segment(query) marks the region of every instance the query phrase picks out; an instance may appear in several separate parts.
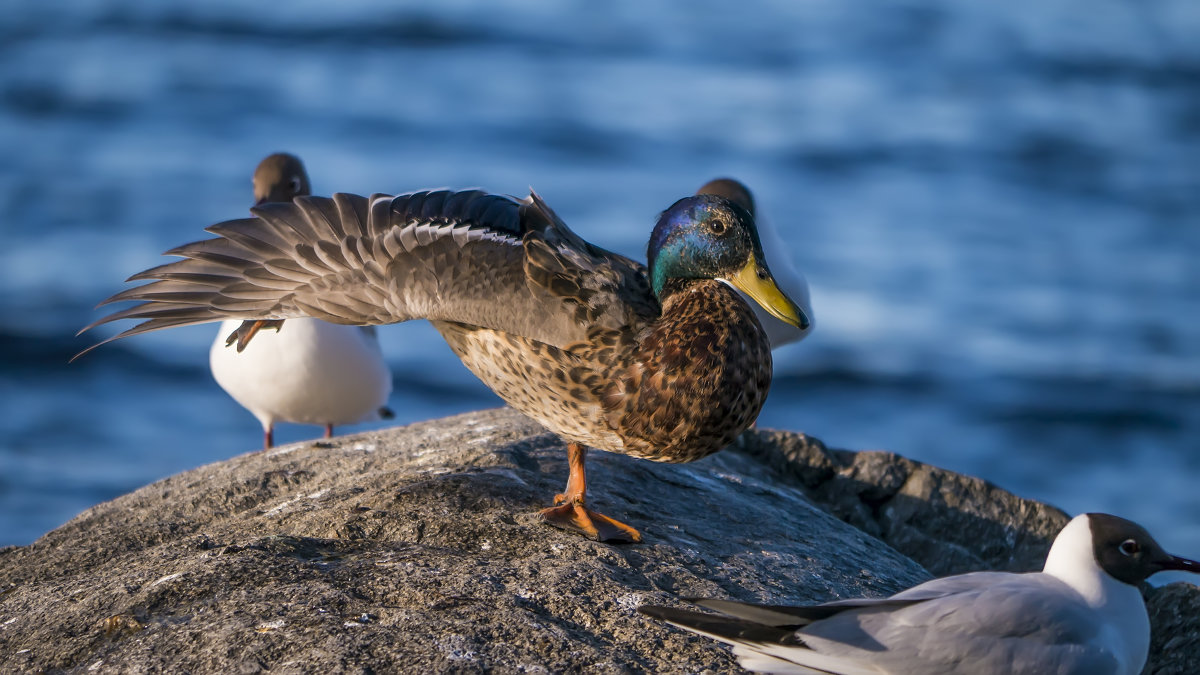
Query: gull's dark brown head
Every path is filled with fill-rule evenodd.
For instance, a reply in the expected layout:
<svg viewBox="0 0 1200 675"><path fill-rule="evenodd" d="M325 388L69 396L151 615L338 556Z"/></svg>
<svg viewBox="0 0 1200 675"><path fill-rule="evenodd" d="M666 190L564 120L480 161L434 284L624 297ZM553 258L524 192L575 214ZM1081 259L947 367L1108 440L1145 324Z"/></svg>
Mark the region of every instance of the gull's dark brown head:
<svg viewBox="0 0 1200 675"><path fill-rule="evenodd" d="M253 183L255 203L257 205L269 202L290 202L296 196L311 194L311 186L304 165L298 157L287 153L276 153L267 157L260 162L253 175Z"/></svg>

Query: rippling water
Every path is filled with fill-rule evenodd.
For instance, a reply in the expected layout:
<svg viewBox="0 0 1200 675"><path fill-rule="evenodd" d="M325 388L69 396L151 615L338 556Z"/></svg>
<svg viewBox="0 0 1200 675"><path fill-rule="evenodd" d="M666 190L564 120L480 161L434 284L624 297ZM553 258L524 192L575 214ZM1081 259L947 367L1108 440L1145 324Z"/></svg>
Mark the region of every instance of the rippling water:
<svg viewBox="0 0 1200 675"><path fill-rule="evenodd" d="M249 174L262 155L285 149L306 159L317 191L398 192L436 186L473 187L520 195L533 185L583 236L640 259L656 212L718 174L745 179L810 280L818 326L811 339L776 353L776 379L761 424L809 432L840 448L883 448L977 476L1072 511L1107 510L1140 520L1180 553L1200 554L1200 73L1200 4L1175 1L837 2L689 3L687 15L666 2L610 7L600 3L445 3L419 10L367 2L293 2L286 13L227 1L172 7L146 0L102 3L76 1L27 6L0 22L0 309L0 544L27 543L89 506L174 472L257 448L258 424L215 386L206 369L212 326L170 331L113 344L68 367L65 358L91 341L71 336L127 275L160 262L160 251L200 237L206 224L242 215L251 201ZM380 331L398 383L391 403L402 423L498 404L426 325L415 323ZM319 428L284 427L282 441L314 437Z"/></svg>

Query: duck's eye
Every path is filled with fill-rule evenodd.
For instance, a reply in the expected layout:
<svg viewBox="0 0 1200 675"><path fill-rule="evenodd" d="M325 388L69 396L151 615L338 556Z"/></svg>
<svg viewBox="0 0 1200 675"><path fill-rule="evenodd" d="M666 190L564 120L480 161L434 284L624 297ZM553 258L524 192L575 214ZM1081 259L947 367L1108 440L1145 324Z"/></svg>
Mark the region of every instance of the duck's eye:
<svg viewBox="0 0 1200 675"><path fill-rule="evenodd" d="M1118 548L1121 553L1126 556L1132 556L1136 554L1140 551L1140 545L1134 539L1128 539L1121 543Z"/></svg>
<svg viewBox="0 0 1200 675"><path fill-rule="evenodd" d="M289 188L293 194L298 194L301 190L301 181L299 177L293 176L290 180L289 184Z"/></svg>
<svg viewBox="0 0 1200 675"><path fill-rule="evenodd" d="M709 226L712 233L719 236L724 234L728 228L726 224L723 220L715 219L711 221Z"/></svg>

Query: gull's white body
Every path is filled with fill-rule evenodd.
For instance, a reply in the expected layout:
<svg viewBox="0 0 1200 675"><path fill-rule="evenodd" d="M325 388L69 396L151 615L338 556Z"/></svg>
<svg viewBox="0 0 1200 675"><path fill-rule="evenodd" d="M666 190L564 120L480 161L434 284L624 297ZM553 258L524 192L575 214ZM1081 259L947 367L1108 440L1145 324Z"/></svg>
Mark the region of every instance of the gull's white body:
<svg viewBox="0 0 1200 675"><path fill-rule="evenodd" d="M344 425L379 419L379 411L385 404L392 387L390 374L373 331L356 326L337 325L311 318L287 319L278 332L268 329L259 331L240 354L233 346L225 347L225 337L238 328L242 321L228 320L223 322L210 351L210 363L214 378L227 393L256 417L267 432L277 422L323 425Z"/></svg>
<svg viewBox="0 0 1200 675"><path fill-rule="evenodd" d="M759 216L752 194L746 185L733 178L717 178L702 186L697 193L718 195L732 201L742 207L754 217L767 266L770 270L778 287L800 308L809 320L805 328L790 325L772 315L759 304L740 291L738 291L753 309L759 322L768 336L772 349L801 340L810 333L814 325L812 309L807 281L792 265L788 247L769 221Z"/></svg>
<svg viewBox="0 0 1200 675"><path fill-rule="evenodd" d="M758 303L747 299L768 336L772 349L801 340L811 332L815 324L807 281L801 273L797 271L791 262L788 247L775 229L766 218L757 218L756 222L767 263L780 289L802 309L809 320L809 326L804 329L788 324L773 316Z"/></svg>

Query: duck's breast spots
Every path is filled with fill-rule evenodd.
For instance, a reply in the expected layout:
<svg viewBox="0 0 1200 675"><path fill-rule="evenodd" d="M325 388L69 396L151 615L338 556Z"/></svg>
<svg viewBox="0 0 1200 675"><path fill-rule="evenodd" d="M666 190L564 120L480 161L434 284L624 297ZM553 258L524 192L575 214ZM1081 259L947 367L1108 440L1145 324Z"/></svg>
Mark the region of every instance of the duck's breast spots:
<svg viewBox="0 0 1200 675"><path fill-rule="evenodd" d="M663 319L650 329L632 359L638 368L626 367L608 390L604 400L620 433L625 437L629 453L662 461L692 461L723 448L755 420L765 400L771 377L771 360L768 342L750 308L734 292L718 282L701 282L689 290L670 297L664 307Z"/></svg>

